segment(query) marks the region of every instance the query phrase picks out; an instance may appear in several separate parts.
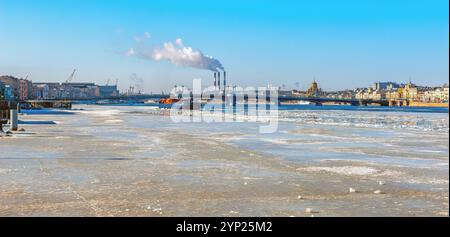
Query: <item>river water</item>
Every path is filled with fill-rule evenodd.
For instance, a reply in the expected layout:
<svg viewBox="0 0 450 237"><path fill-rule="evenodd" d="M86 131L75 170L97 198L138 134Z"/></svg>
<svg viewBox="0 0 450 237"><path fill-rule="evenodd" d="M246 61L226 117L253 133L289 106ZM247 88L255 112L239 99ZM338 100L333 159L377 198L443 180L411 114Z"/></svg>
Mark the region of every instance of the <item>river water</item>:
<svg viewBox="0 0 450 237"><path fill-rule="evenodd" d="M242 119L237 122L172 122L169 110L149 105L76 105L72 112L26 111L20 118L25 131L0 139L0 216L80 216L211 216L310 216L304 210L309 207L317 211L314 216L448 216L449 154L449 124L448 109L434 108L399 108L332 106L280 106L277 129L274 133L263 134L258 131L262 123ZM349 192L350 187L357 192Z"/></svg>
<svg viewBox="0 0 450 237"><path fill-rule="evenodd" d="M212 139L218 139L227 143L262 152L276 155L292 161L301 162L311 162L326 159L354 160L384 164L429 168L448 169L449 146L448 148L449 121L448 108L395 108L373 107L335 106L316 106L303 105L299 106L281 106L278 118L278 128L276 132L267 134L259 134L259 127L263 124L243 120L224 122L188 122L174 123L168 118L169 111L152 106L124 107L115 112L124 112L130 115L127 122L133 126L150 128L161 127L187 131L191 134ZM149 117L132 115L153 115Z"/></svg>

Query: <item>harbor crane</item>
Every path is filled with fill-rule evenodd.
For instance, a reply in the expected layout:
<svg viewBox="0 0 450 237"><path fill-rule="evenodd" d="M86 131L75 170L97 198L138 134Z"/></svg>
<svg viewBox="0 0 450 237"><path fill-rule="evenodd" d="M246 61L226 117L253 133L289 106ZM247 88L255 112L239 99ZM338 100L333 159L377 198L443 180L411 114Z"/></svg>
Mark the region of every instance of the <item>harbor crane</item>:
<svg viewBox="0 0 450 237"><path fill-rule="evenodd" d="M110 85L111 79L108 79L105 85L108 86ZM116 87L118 83L118 79L116 79L115 81L115 85Z"/></svg>
<svg viewBox="0 0 450 237"><path fill-rule="evenodd" d="M73 80L76 70L75 68L73 71L65 82L65 83L69 83Z"/></svg>

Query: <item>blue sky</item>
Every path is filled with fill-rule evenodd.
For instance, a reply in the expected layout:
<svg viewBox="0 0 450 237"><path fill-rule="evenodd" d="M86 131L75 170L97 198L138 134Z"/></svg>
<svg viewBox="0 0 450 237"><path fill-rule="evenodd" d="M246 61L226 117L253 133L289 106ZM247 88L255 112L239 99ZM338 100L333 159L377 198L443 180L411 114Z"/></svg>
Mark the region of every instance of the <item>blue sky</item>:
<svg viewBox="0 0 450 237"><path fill-rule="evenodd" d="M231 83L242 85L265 85L269 83L294 87L297 81L304 90L315 77L323 88L328 90L368 86L375 81L411 81L425 85L441 85L449 81L449 49L448 0L365 0L271 1L239 0L215 1L170 1L154 0L150 1L72 0L0 0L0 74L8 74L23 77L27 75L34 81L64 81L75 67L78 71L74 81L105 83L107 79L119 79L119 87L123 89L131 84L130 76L134 73L144 80L145 91L159 92L181 84L189 85L192 78L201 78L210 83L212 75L209 71L179 66L170 63L125 56L125 52L136 45L134 38L148 32L152 35L145 43L149 49L160 46L165 42L182 38L184 43L220 60L226 69Z"/></svg>

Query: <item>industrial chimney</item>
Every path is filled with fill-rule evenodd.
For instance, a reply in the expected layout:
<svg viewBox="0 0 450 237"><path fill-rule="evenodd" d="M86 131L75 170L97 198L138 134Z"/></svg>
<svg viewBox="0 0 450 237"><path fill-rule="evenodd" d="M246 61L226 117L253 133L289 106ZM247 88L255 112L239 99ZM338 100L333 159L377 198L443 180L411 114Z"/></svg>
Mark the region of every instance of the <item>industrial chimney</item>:
<svg viewBox="0 0 450 237"><path fill-rule="evenodd" d="M217 79L216 72L214 72L214 88L217 89Z"/></svg>
<svg viewBox="0 0 450 237"><path fill-rule="evenodd" d="M218 88L220 91L221 86L220 79L220 72L217 72L218 78Z"/></svg>
<svg viewBox="0 0 450 237"><path fill-rule="evenodd" d="M226 89L226 73L224 70L223 75L224 79L223 80L224 89Z"/></svg>

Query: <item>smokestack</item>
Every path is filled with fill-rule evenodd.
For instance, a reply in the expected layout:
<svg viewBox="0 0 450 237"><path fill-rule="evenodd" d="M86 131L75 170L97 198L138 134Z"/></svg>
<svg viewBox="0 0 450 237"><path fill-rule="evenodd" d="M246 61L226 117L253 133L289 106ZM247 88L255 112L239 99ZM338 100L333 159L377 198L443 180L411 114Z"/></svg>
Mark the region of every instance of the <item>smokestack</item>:
<svg viewBox="0 0 450 237"><path fill-rule="evenodd" d="M223 75L224 79L223 80L224 89L226 89L226 73L224 70Z"/></svg>
<svg viewBox="0 0 450 237"><path fill-rule="evenodd" d="M218 88L220 91L221 86L220 79L220 72L217 72L218 76Z"/></svg>

